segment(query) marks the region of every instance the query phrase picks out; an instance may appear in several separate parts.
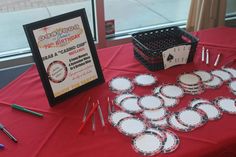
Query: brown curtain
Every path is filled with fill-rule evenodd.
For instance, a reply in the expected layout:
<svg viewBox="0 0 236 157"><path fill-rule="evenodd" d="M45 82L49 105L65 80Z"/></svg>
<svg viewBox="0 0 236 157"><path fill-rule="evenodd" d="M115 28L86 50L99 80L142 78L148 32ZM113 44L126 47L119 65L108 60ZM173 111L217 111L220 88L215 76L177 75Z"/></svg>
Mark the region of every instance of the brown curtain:
<svg viewBox="0 0 236 157"><path fill-rule="evenodd" d="M224 25L226 9L226 1L228 0L192 0L191 3L188 19L187 24L186 30L189 31L198 31L198 30L210 28Z"/></svg>

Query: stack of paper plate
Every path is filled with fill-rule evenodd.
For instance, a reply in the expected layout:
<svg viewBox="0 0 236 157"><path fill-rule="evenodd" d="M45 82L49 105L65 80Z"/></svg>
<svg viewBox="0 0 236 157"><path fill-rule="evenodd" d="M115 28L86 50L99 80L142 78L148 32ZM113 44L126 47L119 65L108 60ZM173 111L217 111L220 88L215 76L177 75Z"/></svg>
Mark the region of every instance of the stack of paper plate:
<svg viewBox="0 0 236 157"><path fill-rule="evenodd" d="M177 81L178 83L183 89L186 94L196 95L197 94L201 94L204 90L204 86L202 80L200 76L194 73L183 73L185 74L181 74L178 78ZM200 75L200 72L199 73Z"/></svg>

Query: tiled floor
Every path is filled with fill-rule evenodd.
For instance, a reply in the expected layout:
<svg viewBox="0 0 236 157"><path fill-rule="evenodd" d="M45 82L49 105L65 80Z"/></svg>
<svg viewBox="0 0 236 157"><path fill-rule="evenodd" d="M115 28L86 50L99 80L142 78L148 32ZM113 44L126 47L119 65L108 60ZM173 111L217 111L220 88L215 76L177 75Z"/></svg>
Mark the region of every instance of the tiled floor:
<svg viewBox="0 0 236 157"><path fill-rule="evenodd" d="M16 78L30 67L33 65L23 65L25 66L16 67L8 69L2 70L0 70L0 89L7 85L8 84L13 80L16 79Z"/></svg>

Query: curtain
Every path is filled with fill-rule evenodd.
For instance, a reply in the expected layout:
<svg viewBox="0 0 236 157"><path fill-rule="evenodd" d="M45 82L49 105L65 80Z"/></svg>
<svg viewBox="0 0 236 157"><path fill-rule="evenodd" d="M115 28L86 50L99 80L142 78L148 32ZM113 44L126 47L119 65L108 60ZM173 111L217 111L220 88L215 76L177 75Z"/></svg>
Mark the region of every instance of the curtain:
<svg viewBox="0 0 236 157"><path fill-rule="evenodd" d="M210 28L224 25L226 10L226 0L192 0L191 2L190 9L188 17L187 25L186 30L189 31L198 31L198 30Z"/></svg>
<svg viewBox="0 0 236 157"><path fill-rule="evenodd" d="M0 12L8 12L22 10L34 8L38 8L43 7L52 6L64 4L80 2L87 1L89 0L29 0L0 0Z"/></svg>

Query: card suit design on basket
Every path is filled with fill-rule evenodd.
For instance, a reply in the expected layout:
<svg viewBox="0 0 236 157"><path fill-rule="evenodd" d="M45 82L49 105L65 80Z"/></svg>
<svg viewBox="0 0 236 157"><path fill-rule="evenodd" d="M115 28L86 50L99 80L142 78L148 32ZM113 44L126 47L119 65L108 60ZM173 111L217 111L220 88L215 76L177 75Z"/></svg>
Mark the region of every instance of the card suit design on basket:
<svg viewBox="0 0 236 157"><path fill-rule="evenodd" d="M171 54L169 54L167 58L167 61L170 61L174 59L174 56Z"/></svg>

